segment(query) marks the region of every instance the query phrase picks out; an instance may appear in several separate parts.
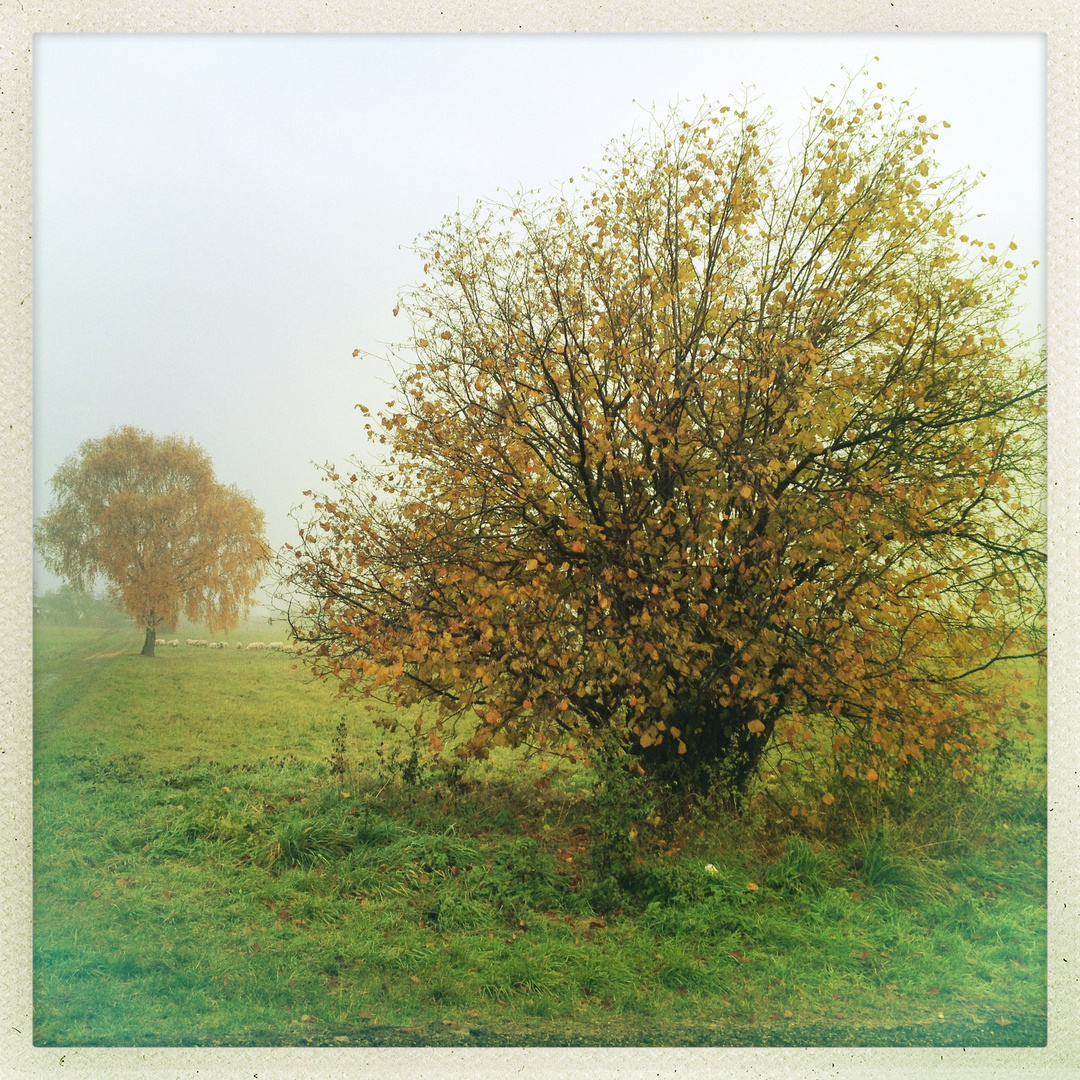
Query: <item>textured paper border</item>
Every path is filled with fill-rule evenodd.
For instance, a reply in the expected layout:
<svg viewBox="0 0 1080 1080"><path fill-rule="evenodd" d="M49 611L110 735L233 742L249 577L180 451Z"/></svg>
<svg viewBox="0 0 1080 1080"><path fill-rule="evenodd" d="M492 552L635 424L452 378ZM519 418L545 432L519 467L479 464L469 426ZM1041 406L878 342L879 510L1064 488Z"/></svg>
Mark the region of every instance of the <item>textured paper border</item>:
<svg viewBox="0 0 1080 1080"><path fill-rule="evenodd" d="M912 1077L1080 1077L1080 952L1066 904L1077 894L1070 859L1080 855L1078 820L1078 733L1071 720L1080 698L1080 638L1074 618L1080 574L1080 456L1073 427L1080 396L1069 339L1080 283L1080 162L1077 155L1080 70L1072 0L981 2L970 0L946 10L928 1L804 0L772 14L736 1L669 3L663 12L650 0L617 0L580 11L576 4L455 0L428 8L386 0L317 3L310 0L244 0L236 4L175 0L123 4L116 0L0 0L0 341L0 531L0 619L5 641L0 655L0 787L3 923L0 947L0 1070L11 1076L276 1078L382 1076L486 1078L517 1075L643 1077L875 1077L903 1071ZM1049 136L1050 566L1050 948L1048 969L1051 1010L1047 1048L1016 1049L696 1049L349 1049L345 1050L33 1048L31 1040L31 569L32 381L31 178L31 47L34 32L197 32L620 32L1039 32L1048 35Z"/></svg>

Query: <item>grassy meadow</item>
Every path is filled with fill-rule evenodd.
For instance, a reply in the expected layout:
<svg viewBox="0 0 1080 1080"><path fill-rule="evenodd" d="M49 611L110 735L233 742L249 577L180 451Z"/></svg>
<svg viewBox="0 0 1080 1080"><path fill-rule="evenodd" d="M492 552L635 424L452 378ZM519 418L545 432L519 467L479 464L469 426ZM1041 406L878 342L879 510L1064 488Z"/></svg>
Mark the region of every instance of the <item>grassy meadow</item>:
<svg viewBox="0 0 1080 1080"><path fill-rule="evenodd" d="M36 1045L367 1046L630 1045L1043 1045L1046 1037L1046 835L1044 698L1035 688L1025 702L1035 738L997 756L971 786L929 782L906 809L852 786L817 826L787 814L779 775L767 774L741 819L684 806L678 813L650 802L614 769L601 773L504 751L472 765L415 755L403 728L392 734L371 723L382 705L338 698L291 654L240 649L159 648L155 660L141 658L138 631L39 626L34 641L34 1016ZM232 635L232 642L281 639L271 628Z"/></svg>

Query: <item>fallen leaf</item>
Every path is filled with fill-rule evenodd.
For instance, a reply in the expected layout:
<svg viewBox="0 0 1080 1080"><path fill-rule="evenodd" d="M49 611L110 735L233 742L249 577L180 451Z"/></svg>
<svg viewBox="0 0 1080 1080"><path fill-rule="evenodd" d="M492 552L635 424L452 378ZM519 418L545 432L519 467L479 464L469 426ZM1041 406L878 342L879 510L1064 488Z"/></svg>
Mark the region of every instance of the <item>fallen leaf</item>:
<svg viewBox="0 0 1080 1080"><path fill-rule="evenodd" d="M1002 1026L1006 1026L1011 1025L1013 1021L1004 1017L1000 1017L995 1021L998 1025Z"/></svg>
<svg viewBox="0 0 1080 1080"><path fill-rule="evenodd" d="M350 1038L345 1035L340 1035L335 1037L333 1041L338 1044L344 1045L350 1043Z"/></svg>
<svg viewBox="0 0 1080 1080"><path fill-rule="evenodd" d="M343 1011L339 1014L338 1021L341 1022L345 1022L348 1017L348 1011Z"/></svg>
<svg viewBox="0 0 1080 1080"><path fill-rule="evenodd" d="M410 975L409 977L410 981L415 982L413 983L419 984L421 980L416 975Z"/></svg>
<svg viewBox="0 0 1080 1080"><path fill-rule="evenodd" d="M362 1011L357 1014L357 1019L372 1019L372 1014L367 1011Z"/></svg>
<svg viewBox="0 0 1080 1080"><path fill-rule="evenodd" d="M683 997L687 997L689 993L688 989L684 987L678 987L673 991L678 995Z"/></svg>
<svg viewBox="0 0 1080 1080"><path fill-rule="evenodd" d="M759 887L756 882L751 881L746 884L746 889L750 891L758 891Z"/></svg>
<svg viewBox="0 0 1080 1080"><path fill-rule="evenodd" d="M308 1022L317 1021L318 1017L313 1014L303 1014L301 1017L301 1022Z"/></svg>

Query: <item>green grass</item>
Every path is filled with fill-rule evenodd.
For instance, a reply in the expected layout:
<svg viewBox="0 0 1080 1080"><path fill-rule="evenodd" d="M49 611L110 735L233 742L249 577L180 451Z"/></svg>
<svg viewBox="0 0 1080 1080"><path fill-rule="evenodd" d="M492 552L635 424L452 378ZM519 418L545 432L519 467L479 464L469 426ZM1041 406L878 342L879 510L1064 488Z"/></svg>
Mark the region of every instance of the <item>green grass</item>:
<svg viewBox="0 0 1080 1080"><path fill-rule="evenodd" d="M408 739L373 726L367 702L339 700L291 655L237 650L162 649L153 661L138 657L139 634L49 627L35 637L35 1042L39 1045L1040 1045L1046 1033L1045 739L1008 756L961 797L943 785L901 821L859 805L842 832L799 831L763 790L741 820L696 815L625 836L632 805L612 777L598 801L590 770L549 767L507 752L468 770L412 759ZM343 750L344 773L329 769L334 750Z"/></svg>

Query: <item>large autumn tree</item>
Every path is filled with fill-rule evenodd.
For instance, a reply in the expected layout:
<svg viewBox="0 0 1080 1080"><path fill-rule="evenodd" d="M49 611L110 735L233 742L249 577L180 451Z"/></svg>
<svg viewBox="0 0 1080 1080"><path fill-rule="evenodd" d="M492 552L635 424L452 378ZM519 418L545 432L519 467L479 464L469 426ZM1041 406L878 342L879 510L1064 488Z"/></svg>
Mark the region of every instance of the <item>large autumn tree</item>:
<svg viewBox="0 0 1080 1080"><path fill-rule="evenodd" d="M530 194L450 220L419 242L427 281L402 301L414 333L399 369L399 397L367 425L384 465L344 476L334 472L295 548L293 581L308 598L303 625L320 647L316 670L401 704L437 703L428 733L436 749L454 737L462 754L525 744L578 755L616 736L641 766L700 788L718 775L738 789L754 773L769 742L837 754L846 773L883 783L922 754L945 755L959 776L1008 724L1008 687L995 669L1003 661L1042 655L1044 378L1042 350L1014 333L1015 291L1026 275L1011 251L967 236L963 223L971 182L939 174L932 151L939 129L873 90L812 102L800 138L780 146L768 120L728 106L662 122L610 149L603 168L549 201Z"/></svg>
<svg viewBox="0 0 1080 1080"><path fill-rule="evenodd" d="M232 629L249 608L255 589L266 570L269 551L263 536L264 516L248 495L216 481L210 457L192 441L175 436L159 438L132 427L123 427L99 439L88 440L59 468L51 481L55 502L38 523L36 541L46 566L77 590L88 590L99 576L104 578L115 601L146 630L143 655L153 656L158 626L175 626L179 615L205 622L211 632Z"/></svg>

